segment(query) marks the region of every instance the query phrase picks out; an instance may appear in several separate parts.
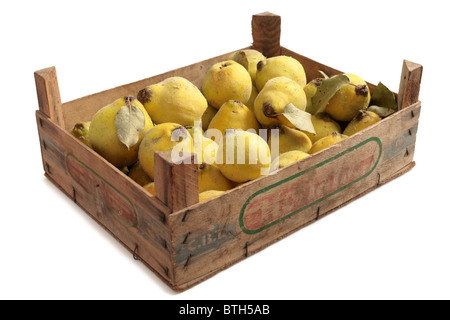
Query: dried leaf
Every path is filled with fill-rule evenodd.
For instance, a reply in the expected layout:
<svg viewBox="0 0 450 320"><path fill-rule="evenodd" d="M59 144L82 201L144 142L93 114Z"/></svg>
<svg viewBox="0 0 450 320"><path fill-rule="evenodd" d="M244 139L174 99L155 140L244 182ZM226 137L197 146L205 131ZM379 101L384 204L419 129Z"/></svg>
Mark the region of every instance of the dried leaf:
<svg viewBox="0 0 450 320"><path fill-rule="evenodd" d="M367 110L367 111L371 111L377 114L378 115L382 118L384 118L396 112L394 111L396 110L385 107L381 107L376 105L371 105Z"/></svg>
<svg viewBox="0 0 450 320"><path fill-rule="evenodd" d="M310 132L311 133L316 134L311 118L311 114L307 112L301 110L296 107L292 103L288 103L285 107L283 114L284 117L298 129L304 131Z"/></svg>
<svg viewBox="0 0 450 320"><path fill-rule="evenodd" d="M385 85L380 82L379 82L377 86L373 91L371 97L371 105L373 105L390 109L394 110L394 112L398 110L397 102L394 93L389 90Z"/></svg>
<svg viewBox="0 0 450 320"><path fill-rule="evenodd" d="M144 114L140 108L132 104L121 107L117 113L115 119L115 124L117 135L120 141L129 149L136 144L139 140L139 135L143 132L145 125L145 118Z"/></svg>
<svg viewBox="0 0 450 320"><path fill-rule="evenodd" d="M345 74L340 74L327 79L323 79L320 85L319 85L315 94L311 99L311 114L316 114L320 113L324 111L330 99L335 95L337 91L344 87L346 85L350 83L349 79Z"/></svg>
<svg viewBox="0 0 450 320"><path fill-rule="evenodd" d="M240 50L237 55L236 59L236 63L237 62L243 66L244 66L244 68L248 70L248 58L246 52L244 50Z"/></svg>

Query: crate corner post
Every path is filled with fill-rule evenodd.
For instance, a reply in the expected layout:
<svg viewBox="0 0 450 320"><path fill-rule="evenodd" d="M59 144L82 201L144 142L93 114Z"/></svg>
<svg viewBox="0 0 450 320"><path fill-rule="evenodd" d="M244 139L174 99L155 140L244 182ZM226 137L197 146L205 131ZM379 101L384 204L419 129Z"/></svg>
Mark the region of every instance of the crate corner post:
<svg viewBox="0 0 450 320"><path fill-rule="evenodd" d="M401 76L398 94L398 109L401 110L419 101L419 96L421 81L423 70L423 66L420 64L412 62L407 60L403 60Z"/></svg>
<svg viewBox="0 0 450 320"><path fill-rule="evenodd" d="M61 99L60 94L57 76L56 69L55 67L51 67L43 69L34 72L35 83L36 87L38 101L39 107L39 111L46 115L50 119L55 123L60 126L64 128L64 120L63 116Z"/></svg>
<svg viewBox="0 0 450 320"><path fill-rule="evenodd" d="M252 21L251 25L252 29L252 35L253 41L252 48L259 51L264 54L267 58L280 55L281 51L280 41L281 33L281 16L268 12L252 15Z"/></svg>
<svg viewBox="0 0 450 320"><path fill-rule="evenodd" d="M164 152L156 152L154 158L154 172L155 196L167 206L171 212L175 212L195 204L199 202L198 183L198 167L195 154L183 155L176 164L172 158L172 152L166 151Z"/></svg>

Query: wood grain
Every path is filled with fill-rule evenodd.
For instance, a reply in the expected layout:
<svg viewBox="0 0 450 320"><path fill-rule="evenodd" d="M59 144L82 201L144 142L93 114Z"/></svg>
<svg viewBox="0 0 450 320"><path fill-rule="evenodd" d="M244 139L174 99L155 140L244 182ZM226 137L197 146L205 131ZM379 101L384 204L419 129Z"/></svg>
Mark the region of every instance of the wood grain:
<svg viewBox="0 0 450 320"><path fill-rule="evenodd" d="M167 283L171 283L173 275L170 252L171 233L166 218L170 211L164 204L128 177L51 120L41 112L37 110L36 115L43 159L45 174L78 205L122 243L137 257L143 261L149 266Z"/></svg>
<svg viewBox="0 0 450 320"><path fill-rule="evenodd" d="M177 164L173 162L171 152L156 152L154 160L155 172L154 176L155 188L155 196L159 199L173 212L186 208L199 202L198 183L198 167L195 154L190 154L180 158L181 163Z"/></svg>
<svg viewBox="0 0 450 320"><path fill-rule="evenodd" d="M252 48L261 52L268 58L280 55L280 48L281 26L281 17L277 15L273 14L269 12L264 12L264 13L253 15L252 20L252 31L253 43Z"/></svg>
<svg viewBox="0 0 450 320"><path fill-rule="evenodd" d="M421 81L423 69L422 65L406 60L404 60L403 63L401 76L398 95L398 106L399 110L405 108L410 105L418 101Z"/></svg>
<svg viewBox="0 0 450 320"><path fill-rule="evenodd" d="M64 127L64 120L57 76L55 67L51 67L49 68L43 69L35 72L34 74L37 94L39 107L40 110L57 124L62 127Z"/></svg>

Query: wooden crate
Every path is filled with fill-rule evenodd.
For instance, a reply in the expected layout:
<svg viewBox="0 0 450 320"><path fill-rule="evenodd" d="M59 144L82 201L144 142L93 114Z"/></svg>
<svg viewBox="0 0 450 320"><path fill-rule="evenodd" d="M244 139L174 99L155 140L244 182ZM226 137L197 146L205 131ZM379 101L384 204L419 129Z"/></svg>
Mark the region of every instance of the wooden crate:
<svg viewBox="0 0 450 320"><path fill-rule="evenodd" d="M198 204L197 165L174 165L164 153L157 154L155 161L156 196L153 196L126 175L72 136L69 131L77 121L89 121L97 110L122 96L133 95L146 86L172 76L185 77L199 87L206 72L212 64L225 60L236 49L228 53L182 68L65 103L61 103L55 67L35 71L39 108L36 115L45 175L76 203L105 228L132 253L133 257L140 260L174 290L182 291L191 287L339 208L368 192L410 170L415 164L413 158L421 104L418 100L422 70L422 66L408 61L404 61L397 98L399 111L368 128L324 150L297 163L282 169L276 174L263 177L231 190L218 197ZM284 54L298 59L304 67L309 81L320 76L319 69L330 75L343 73L280 46L281 17L268 13L253 15L252 25L253 47L269 57ZM371 90L375 87L369 84Z"/></svg>

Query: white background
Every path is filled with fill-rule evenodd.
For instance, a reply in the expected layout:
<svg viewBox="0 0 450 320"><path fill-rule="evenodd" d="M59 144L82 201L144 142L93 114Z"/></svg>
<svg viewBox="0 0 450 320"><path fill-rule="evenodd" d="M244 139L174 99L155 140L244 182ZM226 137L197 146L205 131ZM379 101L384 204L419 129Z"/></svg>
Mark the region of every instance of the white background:
<svg viewBox="0 0 450 320"><path fill-rule="evenodd" d="M448 75L448 31L450 27L445 1L235 1L2 1L0 5L0 46L1 138L0 299L446 299L450 298L450 223L449 212ZM52 66L57 68L61 97L64 102L174 69L252 44L250 17L265 10L282 16L282 45L292 50L342 71L355 73L372 83L382 82L394 91L398 89L403 58L424 65L420 98L422 105L415 155L416 167L409 173L387 184L325 218L237 264L184 293L174 293L149 270L44 177L35 118L37 103L33 71Z"/></svg>

